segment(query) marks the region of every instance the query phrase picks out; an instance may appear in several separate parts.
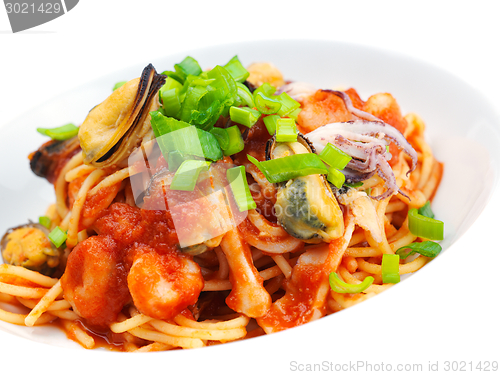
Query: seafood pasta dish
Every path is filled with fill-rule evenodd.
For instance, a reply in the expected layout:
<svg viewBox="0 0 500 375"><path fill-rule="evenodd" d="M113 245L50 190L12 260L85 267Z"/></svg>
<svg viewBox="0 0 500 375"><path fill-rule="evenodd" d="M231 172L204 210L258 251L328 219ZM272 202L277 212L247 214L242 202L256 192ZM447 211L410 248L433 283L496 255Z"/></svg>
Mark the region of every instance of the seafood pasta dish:
<svg viewBox="0 0 500 375"><path fill-rule="evenodd" d="M137 78L115 84L107 96L98 98L80 123L36 129L48 140L28 156L31 170L54 186L56 200L37 220L13 224L1 239L0 292L0 320L23 326L58 325L70 338L88 349L104 346L113 350L142 352L203 347L279 332L329 315L368 299L399 283L402 275L415 272L439 254L445 227L430 207L441 179L444 165L435 159L426 139L424 122L416 113L403 114L392 93L375 93L363 99L354 88L317 87L285 77L271 62L256 62L245 67L237 57L204 71L196 59L189 56L161 75L151 64L137 72Z"/></svg>

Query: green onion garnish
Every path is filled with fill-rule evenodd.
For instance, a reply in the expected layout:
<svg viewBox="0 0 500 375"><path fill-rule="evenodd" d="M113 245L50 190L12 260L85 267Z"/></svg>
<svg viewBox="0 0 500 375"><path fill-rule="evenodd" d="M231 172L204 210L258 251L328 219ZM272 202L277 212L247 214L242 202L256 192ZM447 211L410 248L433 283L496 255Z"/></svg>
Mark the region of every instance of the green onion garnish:
<svg viewBox="0 0 500 375"><path fill-rule="evenodd" d="M444 236L444 222L428 217L419 214L417 209L413 208L408 211L408 226L411 233L416 236L432 240L443 240Z"/></svg>
<svg viewBox="0 0 500 375"><path fill-rule="evenodd" d="M184 155L178 150L173 150L168 153L168 167L169 171L177 171L180 166L185 160L189 160L193 158L191 155Z"/></svg>
<svg viewBox="0 0 500 375"><path fill-rule="evenodd" d="M162 100L163 105L163 109L166 115L172 117L176 117L180 110L181 106L180 98L178 94L178 89L173 88L168 90L163 91L160 93Z"/></svg>
<svg viewBox="0 0 500 375"><path fill-rule="evenodd" d="M334 167L329 167L328 172L327 180L339 189L341 188L345 181L345 175Z"/></svg>
<svg viewBox="0 0 500 375"><path fill-rule="evenodd" d="M224 130L226 130L229 137L229 144L227 148L223 152L224 156L229 156L237 153L242 151L244 148L244 141L241 133L238 127L238 126L235 125L226 129Z"/></svg>
<svg viewBox="0 0 500 375"><path fill-rule="evenodd" d="M276 89L275 87L266 82L262 84L262 85L255 89L254 93L253 91L254 99L256 95L261 92L264 93L265 96L270 97L275 93Z"/></svg>
<svg viewBox="0 0 500 375"><path fill-rule="evenodd" d="M327 164L332 167L336 168L340 170L344 169L348 163L352 158L352 157L330 143L328 143L318 156Z"/></svg>
<svg viewBox="0 0 500 375"><path fill-rule="evenodd" d="M235 56L223 67L226 69L236 82L243 82L248 78L250 74L243 66L237 56Z"/></svg>
<svg viewBox="0 0 500 375"><path fill-rule="evenodd" d="M230 117L233 122L241 124L250 128L257 122L260 117L259 111L254 110L248 107L238 107L232 106L230 109Z"/></svg>
<svg viewBox="0 0 500 375"><path fill-rule="evenodd" d="M202 70L200 66L197 61L193 58L189 56L187 56L181 63L173 65L175 70L178 74L184 74L185 76L189 75L193 75L196 76L202 73Z"/></svg>
<svg viewBox="0 0 500 375"><path fill-rule="evenodd" d="M286 116L300 107L300 103L299 103L293 99L285 92L282 93L276 97L273 98L277 99L281 104L281 107L277 113L278 115L282 116Z"/></svg>
<svg viewBox="0 0 500 375"><path fill-rule="evenodd" d="M37 128L37 130L40 134L48 136L54 140L66 140L72 138L78 134L79 128L70 122L69 124L54 128Z"/></svg>
<svg viewBox="0 0 500 375"><path fill-rule="evenodd" d="M202 170L207 170L211 163L209 162L198 160L184 160L180 166L174 176L171 183L170 188L172 190L193 191L198 179L199 175Z"/></svg>
<svg viewBox="0 0 500 375"><path fill-rule="evenodd" d="M126 81L120 81L122 82L118 82L114 85L112 90L114 91L121 87L122 86L128 82Z"/></svg>
<svg viewBox="0 0 500 375"><path fill-rule="evenodd" d="M310 153L305 154L296 154L280 158L260 162L250 155L247 155L249 161L256 165L259 169L266 177L269 182L276 183L285 181L303 176L317 174L327 174L328 170L317 154Z"/></svg>
<svg viewBox="0 0 500 375"><path fill-rule="evenodd" d="M383 254L382 262L381 266L383 283L390 283L395 284L400 281L399 268L399 261L400 257L396 254Z"/></svg>
<svg viewBox="0 0 500 375"><path fill-rule="evenodd" d="M354 294L362 292L368 288L374 281L374 278L370 276L366 277L361 283L357 284L351 284L347 283L340 279L336 272L332 272L329 276L329 283L332 290L337 293L343 293L343 294L347 293Z"/></svg>
<svg viewBox="0 0 500 375"><path fill-rule="evenodd" d="M276 133L277 123L278 119L282 118L278 115L271 115L263 118L263 121L270 135L274 135Z"/></svg>
<svg viewBox="0 0 500 375"><path fill-rule="evenodd" d="M297 128L294 120L290 118L279 118L276 123L276 142L297 142Z"/></svg>
<svg viewBox="0 0 500 375"><path fill-rule="evenodd" d="M345 183L343 184L351 188L355 188L363 186L363 182L357 182L353 183Z"/></svg>
<svg viewBox="0 0 500 375"><path fill-rule="evenodd" d="M294 119L295 120L297 120L299 114L302 109L300 108L298 108L289 113L288 114L287 116Z"/></svg>
<svg viewBox="0 0 500 375"><path fill-rule="evenodd" d="M45 216L40 216L39 219L39 224L40 224L48 229L50 229L51 225L51 219L49 217Z"/></svg>
<svg viewBox="0 0 500 375"><path fill-rule="evenodd" d="M254 93L254 100L257 110L263 114L272 114L277 113L280 109L282 105L278 100L271 98L267 96L262 92Z"/></svg>
<svg viewBox="0 0 500 375"><path fill-rule="evenodd" d="M214 135L223 151L228 149L230 141L229 135L227 129L220 128L216 127L215 127L210 130L210 134Z"/></svg>
<svg viewBox="0 0 500 375"><path fill-rule="evenodd" d="M65 242L67 238L67 233L64 231L58 226L55 229L50 232L49 236L48 236L50 241L58 248L62 246Z"/></svg>
<svg viewBox="0 0 500 375"><path fill-rule="evenodd" d="M169 152L177 150L186 155L192 155L209 159L214 161L222 159L222 151L216 138L210 133L197 128L196 127L170 117L165 117L158 111L150 112L151 118L151 125L158 143L163 155L168 155Z"/></svg>
<svg viewBox="0 0 500 375"><path fill-rule="evenodd" d="M239 82L236 83L237 88L237 92L241 103L251 108L255 107L255 105L253 97L249 90L246 86Z"/></svg>
<svg viewBox="0 0 500 375"><path fill-rule="evenodd" d="M437 256L441 252L442 248L438 243L430 241L425 241L423 242L415 242L409 245L399 248L396 252L400 257L401 259L405 259L410 256L416 253L426 257L433 258ZM406 249L410 249L409 251Z"/></svg>
<svg viewBox="0 0 500 375"><path fill-rule="evenodd" d="M435 216L432 210L430 205L430 201L427 201L424 205L418 209L418 213L426 217L434 219Z"/></svg>
<svg viewBox="0 0 500 375"><path fill-rule="evenodd" d="M227 170L227 177L236 202L239 210L241 212L256 208L256 204L252 197L247 181L246 174L244 166L241 166L233 168Z"/></svg>

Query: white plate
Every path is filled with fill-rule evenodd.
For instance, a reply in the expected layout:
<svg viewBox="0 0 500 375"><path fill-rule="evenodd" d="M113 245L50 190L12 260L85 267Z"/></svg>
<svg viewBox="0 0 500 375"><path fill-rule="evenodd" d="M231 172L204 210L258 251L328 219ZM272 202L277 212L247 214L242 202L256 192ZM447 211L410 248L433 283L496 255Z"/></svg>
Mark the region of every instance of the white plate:
<svg viewBox="0 0 500 375"><path fill-rule="evenodd" d="M286 79L309 82L320 88L355 87L364 99L374 93L389 92L396 98L404 113L414 112L423 118L427 126L427 137L438 160L445 162L445 171L441 185L433 205L437 217L445 222L447 238L443 241L444 253L453 252L457 241L480 215L497 183L500 158L497 116L481 95L460 80L437 68L394 53L357 46L325 41L291 41L277 42L261 42L219 46L190 52L203 68L223 64L236 54L244 64L259 61L271 61L282 71ZM46 139L36 132L36 127L53 127L69 122L82 123L89 109L109 95L114 83L139 76L142 69L150 60L144 63L99 79L58 97L40 107L30 111L0 130L0 176L0 205L2 212L0 219L0 232L31 220L36 220L54 200L52 185L30 173L27 154L38 148ZM237 360L240 351L272 351L278 346L286 346L297 340L311 340L309 335L314 334L317 342L330 342L330 334L318 337L321 332L335 330L336 334L348 333L342 326L350 315L368 313L370 309L379 308L389 311L401 302L410 302L411 296L403 292L405 288L415 288L421 278L440 267L447 272L446 263L439 258L449 254L443 254L433 262L395 288L354 308L279 334L196 351L196 354L184 352L164 353L148 357L160 361L180 362L193 356L200 357L235 355L226 363ZM0 322L0 347L16 349L30 347L40 356L55 349L51 346L38 344L42 342L65 348L54 350L68 358L102 358L111 354L82 350L56 329L19 327ZM173 64L185 58L183 53L151 62L160 71L172 69ZM64 349L74 347L76 351Z"/></svg>

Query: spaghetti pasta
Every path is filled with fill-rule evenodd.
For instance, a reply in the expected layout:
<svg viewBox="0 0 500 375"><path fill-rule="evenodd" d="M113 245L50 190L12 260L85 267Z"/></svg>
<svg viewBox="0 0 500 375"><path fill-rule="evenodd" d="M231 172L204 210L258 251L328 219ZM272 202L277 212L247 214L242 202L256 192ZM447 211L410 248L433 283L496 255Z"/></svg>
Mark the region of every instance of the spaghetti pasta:
<svg viewBox="0 0 500 375"><path fill-rule="evenodd" d="M29 327L58 321L69 337L88 349L96 347L101 335L122 351L143 352L198 348L271 333L305 323L352 306L384 291L394 285L382 281L382 258L384 254L396 254L401 247L423 240L410 232L408 221L408 209L421 207L436 194L444 167L436 160L424 136L425 124L415 113L402 116L394 98L389 94L375 94L365 103L354 89L342 91L321 90L299 94L293 83L285 84L278 70L266 70L265 64L253 68L246 84L253 91L252 78L258 77L259 82L282 82L274 98L277 102L286 92L298 100L296 109L285 116L296 120L300 134L296 142L278 143L269 132L262 118L241 135L242 151L212 159L208 172L200 172L193 191L172 189L172 181L176 174L170 154L153 134L152 124L159 118L173 128L182 120L165 116L158 92L165 79L149 66L140 78L130 81L93 110L79 129L79 143L82 149L66 155L54 178L55 202L46 213L51 222L50 230L56 228L68 234L64 245L56 252L42 240L36 246L46 252L41 259L53 265L38 272L24 267L16 254L10 230L2 241L2 255L8 264L0 264L0 320ZM249 155L259 162L278 159L279 148L288 147L286 154L315 153L316 143L308 140L308 136L330 124L337 124L331 141L352 158L343 170L347 182L340 188L324 182L315 186L309 173L273 184L257 163L249 162ZM244 166L253 209L239 211L239 192L228 187L227 170L235 166ZM374 283L358 293L339 293L330 289L328 277L334 271L343 282L356 286L371 276ZM399 262L399 275L416 272L432 259L422 255ZM211 127L226 129L229 118L222 116L213 119ZM316 204L326 196L339 211L325 211L326 204ZM31 234L25 234L16 246L31 246ZM347 127L361 123L372 130L364 133ZM295 220L284 220L277 208L283 208ZM112 111L113 105L122 105L123 118ZM196 110L208 117L211 112L201 107ZM203 124L190 123L198 126L198 131L208 133ZM188 160L203 158L194 153ZM98 126L100 137L92 137ZM107 129L103 122L114 125Z"/></svg>

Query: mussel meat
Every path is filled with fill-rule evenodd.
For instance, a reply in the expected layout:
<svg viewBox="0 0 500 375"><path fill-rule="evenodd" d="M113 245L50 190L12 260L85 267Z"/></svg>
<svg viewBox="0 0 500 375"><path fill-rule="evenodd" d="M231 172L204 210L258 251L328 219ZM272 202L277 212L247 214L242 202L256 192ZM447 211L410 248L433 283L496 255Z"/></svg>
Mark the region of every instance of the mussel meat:
<svg viewBox="0 0 500 375"><path fill-rule="evenodd" d="M83 123L80 127L78 136L83 153L85 163L101 168L118 164L129 156L151 129L149 112L159 109L158 92L165 82L166 77L156 72L150 63L143 71L141 77L132 80L116 90L105 100L91 110Z"/></svg>
<svg viewBox="0 0 500 375"><path fill-rule="evenodd" d="M55 247L48 238L49 232L44 226L34 223L31 223L17 227L9 229L2 238L0 245L3 261L7 264L19 266L41 273L48 276L54 276L62 269L64 253L62 249Z"/></svg>
<svg viewBox="0 0 500 375"><path fill-rule="evenodd" d="M329 184L324 175L317 174L300 177L277 184L277 199L274 207L277 219L281 226L291 235L306 242L315 243L323 241L329 242L342 236L344 229L343 215ZM286 143L280 143L276 142L275 136L269 140L266 149L266 160L284 157L295 154L314 153L314 149L306 137L299 133L296 142Z"/></svg>

